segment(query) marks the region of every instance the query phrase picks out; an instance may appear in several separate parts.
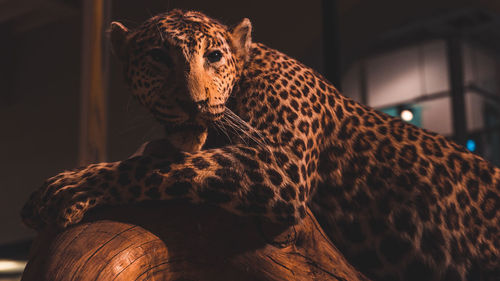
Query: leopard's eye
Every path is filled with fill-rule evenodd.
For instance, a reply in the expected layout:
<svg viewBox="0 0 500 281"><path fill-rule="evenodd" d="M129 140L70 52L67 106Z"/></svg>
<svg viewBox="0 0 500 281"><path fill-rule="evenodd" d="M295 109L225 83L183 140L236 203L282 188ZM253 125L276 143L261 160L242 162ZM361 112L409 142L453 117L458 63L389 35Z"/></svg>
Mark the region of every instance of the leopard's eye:
<svg viewBox="0 0 500 281"><path fill-rule="evenodd" d="M222 55L221 51L217 50L210 52L207 54L206 55L207 58L210 63L214 63L220 61L221 57L222 59Z"/></svg>
<svg viewBox="0 0 500 281"><path fill-rule="evenodd" d="M171 58L168 53L164 50L160 48L156 48L149 51L148 54L153 60L159 63L161 63L167 66L167 67L171 67L173 66L173 62Z"/></svg>

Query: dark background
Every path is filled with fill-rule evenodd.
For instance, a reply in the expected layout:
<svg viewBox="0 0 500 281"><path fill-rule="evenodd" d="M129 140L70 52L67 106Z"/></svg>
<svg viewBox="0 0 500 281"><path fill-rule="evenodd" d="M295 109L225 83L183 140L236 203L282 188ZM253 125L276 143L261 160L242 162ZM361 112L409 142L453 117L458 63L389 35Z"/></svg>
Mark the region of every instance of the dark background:
<svg viewBox="0 0 500 281"><path fill-rule="evenodd" d="M18 212L31 191L38 187L45 179L63 170L76 167L78 163L79 120L82 55L82 3L78 1L48 0L0 0L0 124L1 128L0 149L3 160L0 165L0 245L7 245L32 238L35 233L22 226ZM486 45L494 53L498 51L500 1L488 0L433 0L405 1L390 0L286 1L254 0L250 1L160 0L130 1L121 0L111 3L111 19L120 21L132 28L152 15L174 8L199 10L229 25L237 24L245 16L253 22L253 41L264 43L287 54L327 75L336 85L353 64L372 55L402 46L425 37L434 37L463 30L460 24L467 27L474 23L456 23L437 33L425 27L427 23L445 18L454 13L479 11L487 16L485 28L479 30L474 40ZM161 135L161 130L150 117L130 96L123 82L120 65L116 59L111 56L109 75L107 160L114 161L127 158L141 143Z"/></svg>

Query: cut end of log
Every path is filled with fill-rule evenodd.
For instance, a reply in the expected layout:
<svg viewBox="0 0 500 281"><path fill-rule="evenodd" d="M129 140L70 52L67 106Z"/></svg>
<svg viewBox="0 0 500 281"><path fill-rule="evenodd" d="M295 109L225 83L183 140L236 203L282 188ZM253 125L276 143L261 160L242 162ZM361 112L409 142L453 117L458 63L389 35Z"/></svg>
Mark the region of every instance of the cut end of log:
<svg viewBox="0 0 500 281"><path fill-rule="evenodd" d="M262 222L255 218L235 216L215 207L207 206L197 206L184 202L151 202L147 204L98 209L89 214L84 222L60 232L48 229L41 232L32 247L30 260L23 276L23 281L96 280L192 280L200 281L225 280L344 280L354 281L367 279L350 266L326 236L310 211L305 219L299 225L288 227Z"/></svg>

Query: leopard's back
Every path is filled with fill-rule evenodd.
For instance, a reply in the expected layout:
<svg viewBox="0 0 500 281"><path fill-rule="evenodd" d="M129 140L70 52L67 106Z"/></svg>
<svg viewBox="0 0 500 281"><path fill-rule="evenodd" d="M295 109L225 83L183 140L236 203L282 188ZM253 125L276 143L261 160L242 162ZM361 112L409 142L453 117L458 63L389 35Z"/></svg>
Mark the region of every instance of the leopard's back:
<svg viewBox="0 0 500 281"><path fill-rule="evenodd" d="M252 65L246 75L251 78L240 85L243 90L235 110L256 129L261 131L271 143L290 147L291 154L302 155L306 164L297 167L300 173L308 176L310 187L294 191L298 194L308 191L314 195L309 204L330 237L352 263L376 280L462 280L474 278L474 274L481 274L485 280L494 280L499 268L500 232L500 170L447 138L414 126L358 103L339 94L331 84L311 69L281 53L262 45L255 45Z"/></svg>

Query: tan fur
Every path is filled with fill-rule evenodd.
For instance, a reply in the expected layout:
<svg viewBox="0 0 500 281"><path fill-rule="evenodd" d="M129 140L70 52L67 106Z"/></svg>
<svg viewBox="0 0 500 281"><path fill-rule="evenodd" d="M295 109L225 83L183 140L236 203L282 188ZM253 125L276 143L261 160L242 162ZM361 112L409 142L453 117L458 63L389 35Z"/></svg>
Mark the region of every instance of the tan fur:
<svg viewBox="0 0 500 281"><path fill-rule="evenodd" d="M251 215L277 223L292 225L300 222L309 206L327 234L353 265L374 280L481 280L496 281L500 275L500 170L452 141L365 106L343 96L318 73L286 55L259 43L251 43L251 23L245 19L232 30L199 12L174 10L149 19L137 29L129 30L115 23L111 30L116 52L124 64L126 80L133 94L165 127L168 134L166 143L180 149L168 155L153 153L114 163L101 163L61 174L48 180L32 197L23 210L24 222L36 228L50 222L63 227L79 222L87 210L99 205L148 200L167 200L182 198L198 203L214 204L236 215ZM213 134L213 127L229 136L208 147L201 147ZM215 49L223 55L220 61L212 61L207 58Z"/></svg>

